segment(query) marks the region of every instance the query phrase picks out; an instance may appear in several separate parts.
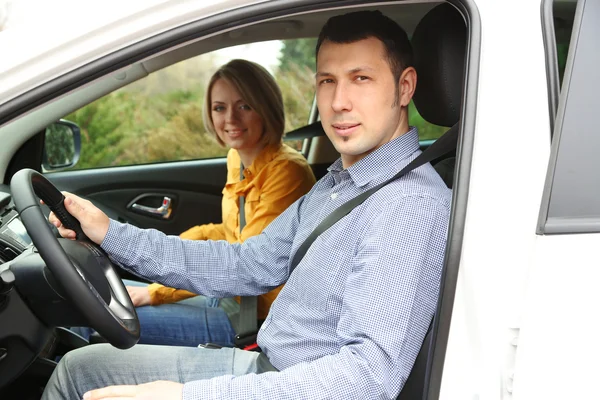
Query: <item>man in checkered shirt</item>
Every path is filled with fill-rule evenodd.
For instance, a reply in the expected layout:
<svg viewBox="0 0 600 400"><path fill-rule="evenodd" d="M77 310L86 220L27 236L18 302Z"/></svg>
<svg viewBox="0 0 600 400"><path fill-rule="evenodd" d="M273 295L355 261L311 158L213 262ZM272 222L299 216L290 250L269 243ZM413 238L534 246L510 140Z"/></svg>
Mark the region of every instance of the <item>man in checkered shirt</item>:
<svg viewBox="0 0 600 400"><path fill-rule="evenodd" d="M154 281L214 297L260 295L287 281L257 336L263 354L228 348L221 349L136 346L123 352L108 345L92 345L69 353L62 359L47 386L43 399L99 399L103 398L172 399L395 399L404 385L422 343L436 307L450 211L450 191L428 163L384 187L319 236L293 271L290 262L299 247L321 221L344 203L396 174L420 153L417 130L408 125L408 107L417 83L417 73L412 66L412 50L406 34L397 24L378 12L357 12L331 18L322 29L317 46L316 97L324 130L341 156L311 191L291 206L259 235L237 245L221 241L187 241L112 221L89 202L69 194L65 203L67 210L79 220L86 235L104 249L114 261L133 272ZM64 237L75 237L54 216L50 217Z"/></svg>

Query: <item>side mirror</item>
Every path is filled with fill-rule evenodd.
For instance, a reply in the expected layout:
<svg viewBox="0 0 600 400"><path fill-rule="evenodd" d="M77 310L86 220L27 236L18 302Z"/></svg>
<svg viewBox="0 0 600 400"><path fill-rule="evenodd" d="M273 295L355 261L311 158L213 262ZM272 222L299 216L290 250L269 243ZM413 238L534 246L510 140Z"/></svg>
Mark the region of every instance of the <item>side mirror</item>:
<svg viewBox="0 0 600 400"><path fill-rule="evenodd" d="M81 146L80 129L75 123L62 119L46 127L45 131L43 159L42 164L43 170L47 172L63 169L75 166L79 159Z"/></svg>

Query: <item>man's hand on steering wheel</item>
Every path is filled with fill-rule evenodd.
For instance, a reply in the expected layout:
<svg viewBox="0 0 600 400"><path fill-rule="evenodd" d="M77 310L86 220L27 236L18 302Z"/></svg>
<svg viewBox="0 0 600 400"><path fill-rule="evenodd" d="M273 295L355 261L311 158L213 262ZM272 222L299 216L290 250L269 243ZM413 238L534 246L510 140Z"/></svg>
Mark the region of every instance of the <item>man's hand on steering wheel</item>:
<svg viewBox="0 0 600 400"><path fill-rule="evenodd" d="M16 209L37 250L29 255L28 261L48 270L56 284L64 291L64 296L80 313L86 321L88 327L93 328L114 346L123 349L132 347L139 340L140 326L135 308L113 262L99 245L104 241L110 224L109 218L90 202L69 193L62 193L40 173L31 169L22 169L11 178L11 189ZM39 198L53 211L47 219L41 209ZM58 228L59 234L64 238L57 238L47 221Z"/></svg>
<svg viewBox="0 0 600 400"><path fill-rule="evenodd" d="M63 192L65 197L64 204L67 211L80 222L81 227L86 236L96 244L100 245L104 239L108 230L110 221L106 215L89 201L67 192ZM52 211L49 216L50 223L57 227L60 234L63 238L75 239L76 235L74 231L64 227L61 222Z"/></svg>

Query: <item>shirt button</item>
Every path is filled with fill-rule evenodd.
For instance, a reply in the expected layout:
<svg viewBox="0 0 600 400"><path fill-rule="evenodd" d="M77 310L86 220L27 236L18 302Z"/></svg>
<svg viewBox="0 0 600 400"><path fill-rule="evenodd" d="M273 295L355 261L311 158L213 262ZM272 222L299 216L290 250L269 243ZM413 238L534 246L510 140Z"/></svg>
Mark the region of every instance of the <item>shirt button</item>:
<svg viewBox="0 0 600 400"><path fill-rule="evenodd" d="M335 200L338 196L338 194L336 193L332 193L330 197Z"/></svg>

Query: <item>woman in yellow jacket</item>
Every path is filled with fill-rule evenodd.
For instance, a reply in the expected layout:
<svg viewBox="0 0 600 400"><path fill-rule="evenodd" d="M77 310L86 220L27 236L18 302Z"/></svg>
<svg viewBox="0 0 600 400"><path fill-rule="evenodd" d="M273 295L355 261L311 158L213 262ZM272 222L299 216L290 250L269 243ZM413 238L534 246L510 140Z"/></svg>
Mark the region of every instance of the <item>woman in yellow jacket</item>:
<svg viewBox="0 0 600 400"><path fill-rule="evenodd" d="M233 60L220 68L209 81L204 107L204 119L207 131L213 134L219 143L230 148L227 158L228 178L223 190L222 209L222 223L195 226L179 235L184 239L199 240L226 240L230 242L242 242L249 237L260 234L264 228L290 205L308 192L315 182L315 178L303 155L281 142L284 131L284 117L283 102L280 90L272 76L260 65L244 60ZM167 287L157 284L134 286L128 281L128 290L136 308L142 326L140 343L151 344L194 346L209 342L227 346L232 346L235 333L224 307L214 307L213 299L182 290ZM280 287L258 297L258 320L265 319L271 304L281 289ZM245 196L244 208L246 225L240 230L239 196ZM240 180L240 168L242 164L244 179Z"/></svg>

